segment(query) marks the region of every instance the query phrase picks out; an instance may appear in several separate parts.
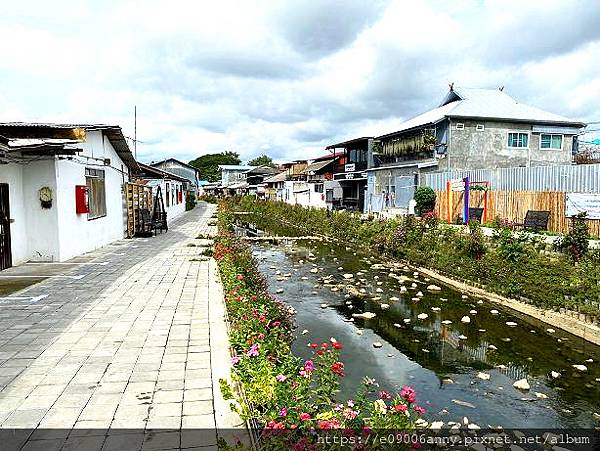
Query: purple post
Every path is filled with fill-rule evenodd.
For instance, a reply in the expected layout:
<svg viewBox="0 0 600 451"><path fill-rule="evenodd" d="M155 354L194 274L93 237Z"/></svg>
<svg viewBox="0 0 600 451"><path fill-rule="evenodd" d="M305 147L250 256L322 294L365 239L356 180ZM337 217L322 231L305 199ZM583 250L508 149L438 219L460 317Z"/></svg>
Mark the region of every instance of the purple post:
<svg viewBox="0 0 600 451"><path fill-rule="evenodd" d="M470 180L468 176L464 178L463 177L464 187L464 211L463 215L464 219L464 224L468 225L469 221L469 194L470 186L469 188Z"/></svg>

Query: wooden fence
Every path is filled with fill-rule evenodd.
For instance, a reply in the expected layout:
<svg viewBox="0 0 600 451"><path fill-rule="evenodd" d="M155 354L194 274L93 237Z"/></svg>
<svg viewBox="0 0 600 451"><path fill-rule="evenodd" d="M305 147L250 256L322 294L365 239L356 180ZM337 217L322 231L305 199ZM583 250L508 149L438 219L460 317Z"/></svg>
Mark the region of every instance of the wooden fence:
<svg viewBox="0 0 600 451"><path fill-rule="evenodd" d="M556 232L565 233L569 230L569 218L565 215L566 209L565 192L537 192L515 191L488 191L488 202L487 221L492 221L497 215L502 219L506 218L513 222L522 223L528 210L539 210L550 211L548 230ZM458 217L463 217L463 192L452 192L452 199L451 218L454 223ZM436 212L441 219L447 219L447 191L436 191ZM484 192L471 190L469 203L471 208L484 208ZM591 235L600 236L600 220L587 220Z"/></svg>
<svg viewBox="0 0 600 451"><path fill-rule="evenodd" d="M152 187L141 184L131 183L126 183L124 193L125 193L127 209L127 237L132 238L136 233L140 231L140 224L139 209L147 209L152 213L153 198L152 197Z"/></svg>

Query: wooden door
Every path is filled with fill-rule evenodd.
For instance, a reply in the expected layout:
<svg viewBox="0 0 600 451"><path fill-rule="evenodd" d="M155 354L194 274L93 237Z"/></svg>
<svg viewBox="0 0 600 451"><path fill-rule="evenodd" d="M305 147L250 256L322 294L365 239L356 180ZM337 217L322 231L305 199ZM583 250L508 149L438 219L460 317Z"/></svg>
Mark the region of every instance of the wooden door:
<svg viewBox="0 0 600 451"><path fill-rule="evenodd" d="M12 266L11 239L10 230L9 185L4 183L0 183L0 270L3 270Z"/></svg>

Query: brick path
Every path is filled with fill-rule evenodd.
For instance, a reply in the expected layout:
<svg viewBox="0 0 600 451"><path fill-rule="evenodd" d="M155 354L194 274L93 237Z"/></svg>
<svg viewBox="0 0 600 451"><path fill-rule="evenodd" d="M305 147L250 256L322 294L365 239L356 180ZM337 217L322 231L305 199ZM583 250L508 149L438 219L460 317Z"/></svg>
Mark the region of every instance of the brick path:
<svg viewBox="0 0 600 451"><path fill-rule="evenodd" d="M14 449L105 449L175 449L216 445L216 428L239 426L240 420L228 412L227 404L220 396L217 378L228 376L229 361L222 295L215 262L199 255L206 242L196 239L199 234L213 233L215 228L207 224L215 206L203 204L173 222L168 233L147 239L123 240L94 252L93 264L75 266L70 275L85 275L80 279L49 279L15 296L15 300L0 300L0 440ZM194 435L188 428L206 428L203 433ZM23 428L7 437L7 428Z"/></svg>

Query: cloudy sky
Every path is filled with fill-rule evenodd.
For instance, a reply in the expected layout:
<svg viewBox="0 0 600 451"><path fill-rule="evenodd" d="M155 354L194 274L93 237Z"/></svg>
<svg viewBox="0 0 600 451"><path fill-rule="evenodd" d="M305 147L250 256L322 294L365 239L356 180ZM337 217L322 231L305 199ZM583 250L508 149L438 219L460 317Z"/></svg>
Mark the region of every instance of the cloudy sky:
<svg viewBox="0 0 600 451"><path fill-rule="evenodd" d="M286 0L278 1L86 0L3 1L0 17L0 121L27 121L113 123L121 125L128 136L133 136L133 109L138 107L138 158L146 162L172 156L188 161L203 154L230 150L239 152L244 161L265 152L278 161L320 155L326 145L354 137L392 132L401 121L436 106L452 81L458 86L495 88L504 85L506 92L521 101L571 118L600 122L600 1L504 0L500 1Z"/></svg>

